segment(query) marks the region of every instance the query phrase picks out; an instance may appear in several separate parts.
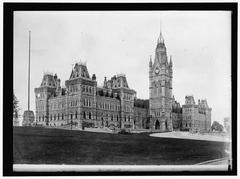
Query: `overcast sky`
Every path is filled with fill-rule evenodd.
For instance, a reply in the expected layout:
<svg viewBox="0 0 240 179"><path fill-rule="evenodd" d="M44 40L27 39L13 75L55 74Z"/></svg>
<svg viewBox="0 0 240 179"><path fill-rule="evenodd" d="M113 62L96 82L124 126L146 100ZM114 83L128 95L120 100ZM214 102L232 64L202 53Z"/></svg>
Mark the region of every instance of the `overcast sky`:
<svg viewBox="0 0 240 179"><path fill-rule="evenodd" d="M28 57L28 32L30 29L32 33L31 48L31 84L30 88L31 92L30 108L35 111L35 101L34 88L39 87L43 76L43 72L49 72L56 73L61 79L61 83L64 84L65 80L69 79L73 63L80 61L86 61L90 75L96 74L98 85L101 86L105 76L109 78L118 73L125 73L126 75L129 87L136 90L138 98L149 99L149 84L148 67L150 55L154 56L157 40L160 30L160 20L162 25L161 27L167 49L167 54L172 55L173 63L173 94L176 100L184 104L186 95L194 95L195 103L199 99L207 99L209 107L212 107L212 121L216 120L222 123L224 117L231 117L231 16L230 12L218 11L213 12L201 11L189 12L179 11L137 11L133 12L129 11L121 12L117 11L105 12L88 11L82 12L77 11L73 12L63 12L59 11L53 12L26 12L16 11L14 14L14 90L19 102L22 114L24 110L27 110L27 79Z"/></svg>

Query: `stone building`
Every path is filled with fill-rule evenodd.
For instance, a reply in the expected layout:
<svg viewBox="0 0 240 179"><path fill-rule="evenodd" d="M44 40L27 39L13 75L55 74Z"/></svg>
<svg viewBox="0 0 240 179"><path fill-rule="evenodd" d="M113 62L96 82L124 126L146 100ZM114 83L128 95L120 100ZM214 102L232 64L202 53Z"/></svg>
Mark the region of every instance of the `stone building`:
<svg viewBox="0 0 240 179"><path fill-rule="evenodd" d="M211 127L211 108L209 108L206 100L199 100L196 105L193 96L186 96L185 104L181 106L172 95L172 86L173 70L172 57L168 58L165 44L161 31L155 50L154 62L150 56L149 69L149 100L136 99L136 91L130 88L127 82L126 76L123 74L116 75L108 79L105 77L102 87L98 86L95 73L90 77L86 64L77 62L71 72L69 79L65 81L65 87L61 87L61 80L55 75L48 73L44 74L40 87L35 88L36 104L36 124L46 126L75 126L80 128L87 127L106 127L112 129L116 128L139 129L148 129L161 131L186 130L194 132L203 131L208 131Z"/></svg>
<svg viewBox="0 0 240 179"><path fill-rule="evenodd" d="M207 100L198 100L198 104L195 104L194 97L192 96L186 96L185 99L185 103L186 104L182 105L182 130L188 130L192 132L206 132L210 131L211 127L211 111L212 109L208 107Z"/></svg>
<svg viewBox="0 0 240 179"><path fill-rule="evenodd" d="M97 127L120 128L142 128L146 120L148 111L145 106L138 106L134 107L134 102L136 100L136 92L132 89L129 88L127 81L126 76L122 74L114 76L109 80L105 77L104 83L103 87L98 87L95 74L90 78L86 64L80 63L76 63L68 81L67 79L65 83L66 88L62 88L60 85L60 79L55 75L45 73L40 87L35 88L36 100L36 123L40 125L55 126L74 125L80 127Z"/></svg>

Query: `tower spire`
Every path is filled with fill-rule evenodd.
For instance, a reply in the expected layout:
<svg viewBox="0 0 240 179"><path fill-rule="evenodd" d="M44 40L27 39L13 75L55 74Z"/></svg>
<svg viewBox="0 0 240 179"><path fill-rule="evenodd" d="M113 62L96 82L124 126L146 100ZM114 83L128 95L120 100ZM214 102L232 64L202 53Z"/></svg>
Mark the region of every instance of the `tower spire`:
<svg viewBox="0 0 240 179"><path fill-rule="evenodd" d="M160 32L158 40L158 43L164 43L164 40L162 34L162 23L160 19Z"/></svg>

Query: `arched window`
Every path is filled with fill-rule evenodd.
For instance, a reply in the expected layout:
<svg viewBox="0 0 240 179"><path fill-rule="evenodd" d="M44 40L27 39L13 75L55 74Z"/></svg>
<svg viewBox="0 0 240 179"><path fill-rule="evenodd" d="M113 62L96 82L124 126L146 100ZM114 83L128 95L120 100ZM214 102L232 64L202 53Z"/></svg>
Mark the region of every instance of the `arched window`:
<svg viewBox="0 0 240 179"><path fill-rule="evenodd" d="M52 115L50 115L50 119L52 122Z"/></svg>
<svg viewBox="0 0 240 179"><path fill-rule="evenodd" d="M62 112L62 120L64 120L64 114Z"/></svg>
<svg viewBox="0 0 240 179"><path fill-rule="evenodd" d="M77 119L77 110L75 114L75 119Z"/></svg>
<svg viewBox="0 0 240 179"><path fill-rule="evenodd" d="M73 115L71 114L70 116L72 120L73 116Z"/></svg>
<svg viewBox="0 0 240 179"><path fill-rule="evenodd" d="M111 117L111 121L113 121L113 114Z"/></svg>
<svg viewBox="0 0 240 179"><path fill-rule="evenodd" d="M89 119L91 119L91 112L89 112Z"/></svg>
<svg viewBox="0 0 240 179"><path fill-rule="evenodd" d="M83 113L83 118L86 119L86 114L84 110Z"/></svg>

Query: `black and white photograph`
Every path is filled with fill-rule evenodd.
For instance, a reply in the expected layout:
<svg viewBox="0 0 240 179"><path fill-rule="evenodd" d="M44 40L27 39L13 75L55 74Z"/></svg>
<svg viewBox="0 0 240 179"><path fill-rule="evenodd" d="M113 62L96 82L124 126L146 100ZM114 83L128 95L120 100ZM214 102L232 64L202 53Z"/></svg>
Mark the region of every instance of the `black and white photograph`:
<svg viewBox="0 0 240 179"><path fill-rule="evenodd" d="M18 10L13 12L13 118L12 122L13 136L13 172L73 172L82 172L151 171L169 172L174 171L208 171L231 172L233 167L232 121L232 103L232 11L208 10L204 11L184 10L130 10L126 11L116 10L107 11L85 10L74 11L62 10L30 11Z"/></svg>

